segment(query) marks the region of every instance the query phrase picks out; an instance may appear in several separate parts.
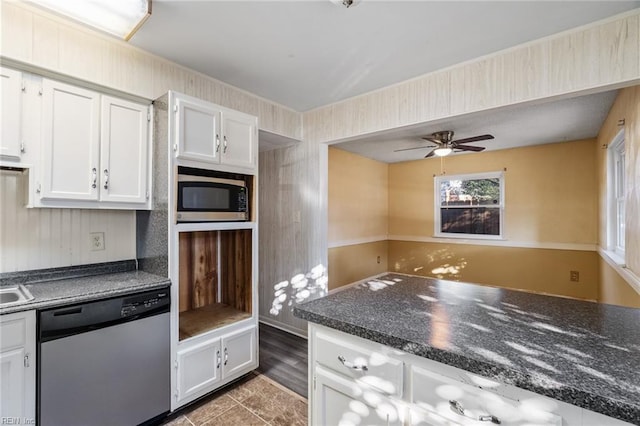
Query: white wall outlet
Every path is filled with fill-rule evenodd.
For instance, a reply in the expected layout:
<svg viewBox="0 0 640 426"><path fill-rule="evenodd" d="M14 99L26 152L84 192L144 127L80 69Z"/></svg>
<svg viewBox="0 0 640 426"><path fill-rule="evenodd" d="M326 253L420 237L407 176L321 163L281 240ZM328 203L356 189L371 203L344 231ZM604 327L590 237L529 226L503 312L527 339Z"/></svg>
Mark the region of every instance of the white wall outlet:
<svg viewBox="0 0 640 426"><path fill-rule="evenodd" d="M105 233L103 232L93 232L95 233L90 233L90 237L91 251L96 251L105 250Z"/></svg>

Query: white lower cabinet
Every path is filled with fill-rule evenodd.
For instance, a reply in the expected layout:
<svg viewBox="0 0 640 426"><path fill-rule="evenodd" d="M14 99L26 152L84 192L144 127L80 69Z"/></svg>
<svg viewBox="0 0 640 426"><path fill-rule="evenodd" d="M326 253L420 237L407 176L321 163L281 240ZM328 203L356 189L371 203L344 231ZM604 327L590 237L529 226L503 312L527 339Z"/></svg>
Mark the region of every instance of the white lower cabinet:
<svg viewBox="0 0 640 426"><path fill-rule="evenodd" d="M349 379L333 373L318 366L315 373L315 386L312 422L313 425L333 425L337 426L358 425L403 425L403 408L390 399L371 389L364 389L355 380Z"/></svg>
<svg viewBox="0 0 640 426"><path fill-rule="evenodd" d="M0 316L0 418L13 424L35 424L36 396L36 339L35 335L36 329L35 310Z"/></svg>
<svg viewBox="0 0 640 426"><path fill-rule="evenodd" d="M181 344L177 352L177 400L175 408L194 400L234 379L255 369L258 365L257 354L257 329L254 325L243 329L206 340L192 345L188 341Z"/></svg>
<svg viewBox="0 0 640 426"><path fill-rule="evenodd" d="M310 398L310 424L315 426L334 425L378 425L399 424L415 426L476 426L498 424L505 426L620 426L630 424L588 410L509 385L504 384L457 368L403 352L399 350L322 326L309 323Z"/></svg>

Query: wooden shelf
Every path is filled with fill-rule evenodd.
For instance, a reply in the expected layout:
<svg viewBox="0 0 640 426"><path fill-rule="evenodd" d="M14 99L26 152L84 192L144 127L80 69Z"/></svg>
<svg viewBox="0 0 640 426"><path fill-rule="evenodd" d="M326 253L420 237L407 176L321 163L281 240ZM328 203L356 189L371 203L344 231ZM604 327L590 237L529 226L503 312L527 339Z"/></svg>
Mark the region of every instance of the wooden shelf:
<svg viewBox="0 0 640 426"><path fill-rule="evenodd" d="M210 330L243 320L251 317L251 314L222 303L215 303L206 306L191 310L184 311L179 313L179 340L183 340L187 338L192 337Z"/></svg>

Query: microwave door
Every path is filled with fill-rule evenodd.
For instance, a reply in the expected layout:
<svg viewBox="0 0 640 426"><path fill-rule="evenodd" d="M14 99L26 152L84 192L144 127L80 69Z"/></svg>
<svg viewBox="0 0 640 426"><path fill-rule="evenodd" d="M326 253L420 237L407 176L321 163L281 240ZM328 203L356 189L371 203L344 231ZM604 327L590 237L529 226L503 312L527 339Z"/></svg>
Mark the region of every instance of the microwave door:
<svg viewBox="0 0 640 426"><path fill-rule="evenodd" d="M246 187L217 182L187 181L178 181L177 214L177 220L183 222L206 221L241 221L248 220Z"/></svg>

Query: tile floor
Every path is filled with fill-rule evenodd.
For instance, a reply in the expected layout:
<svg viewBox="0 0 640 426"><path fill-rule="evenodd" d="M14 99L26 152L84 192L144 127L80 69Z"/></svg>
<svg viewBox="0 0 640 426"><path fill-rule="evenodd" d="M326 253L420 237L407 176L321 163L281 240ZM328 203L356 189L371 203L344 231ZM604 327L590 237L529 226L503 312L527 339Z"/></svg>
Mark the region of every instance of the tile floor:
<svg viewBox="0 0 640 426"><path fill-rule="evenodd" d="M307 400L263 375L256 373L251 373L240 381L214 394L209 398L185 409L178 417L174 417L163 425L168 426L198 426L202 425L231 426L263 426L267 425L278 426L307 426Z"/></svg>

